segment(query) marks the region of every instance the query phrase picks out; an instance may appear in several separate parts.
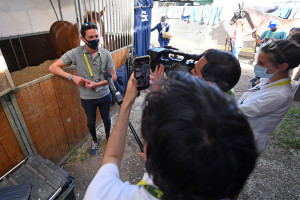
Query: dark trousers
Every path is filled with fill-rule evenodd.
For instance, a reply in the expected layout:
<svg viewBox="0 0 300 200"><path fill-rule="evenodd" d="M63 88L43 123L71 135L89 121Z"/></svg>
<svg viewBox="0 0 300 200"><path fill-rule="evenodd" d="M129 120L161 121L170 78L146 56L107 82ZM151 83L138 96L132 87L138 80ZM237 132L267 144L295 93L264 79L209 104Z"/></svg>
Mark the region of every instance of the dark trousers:
<svg viewBox="0 0 300 200"><path fill-rule="evenodd" d="M87 118L87 125L90 132L93 138L93 142L97 142L96 131L95 122L96 124L96 117L97 107L99 108L100 114L104 124L106 136L106 138L108 138L110 133L111 122L110 113L109 115L111 99L111 95L110 93L106 96L98 99L94 99L88 100L81 99L81 102L86 114Z"/></svg>

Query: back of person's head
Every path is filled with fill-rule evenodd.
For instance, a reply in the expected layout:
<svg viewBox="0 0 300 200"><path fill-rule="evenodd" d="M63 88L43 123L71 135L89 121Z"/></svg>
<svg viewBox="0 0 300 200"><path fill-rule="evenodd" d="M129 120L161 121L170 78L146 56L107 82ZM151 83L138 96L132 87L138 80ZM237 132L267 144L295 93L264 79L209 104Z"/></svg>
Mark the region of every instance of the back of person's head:
<svg viewBox="0 0 300 200"><path fill-rule="evenodd" d="M231 54L231 53L215 49L207 49L203 54L203 55L207 62L203 67L201 71L202 75L202 76L206 81L210 81L216 83L222 90L226 92L233 88L238 82L240 78L241 74L241 69L240 64L237 58Z"/></svg>
<svg viewBox="0 0 300 200"><path fill-rule="evenodd" d="M96 25L95 24L91 22L87 22L87 23L82 24L80 32L83 38L85 38L86 32L87 30L92 29L98 29Z"/></svg>
<svg viewBox="0 0 300 200"><path fill-rule="evenodd" d="M295 34L300 32L300 28L296 27L295 27L291 28L291 29L288 36L289 37Z"/></svg>
<svg viewBox="0 0 300 200"><path fill-rule="evenodd" d="M261 50L262 52L273 55L270 60L276 68L279 64L286 63L289 65L287 69L288 70L292 69L296 67L300 64L300 33L297 33L285 40L277 40L268 45L264 46Z"/></svg>
<svg viewBox="0 0 300 200"><path fill-rule="evenodd" d="M153 92L147 96L143 113L141 130L144 138L147 144L146 157L147 155L146 167L147 171L153 176L153 182L164 192L164 199L219 199L228 197L232 197L241 190L248 176L255 166L257 155L252 131L246 119L238 110L235 105L231 100L226 98L221 90L198 77L193 76L186 72L171 72L161 91Z"/></svg>

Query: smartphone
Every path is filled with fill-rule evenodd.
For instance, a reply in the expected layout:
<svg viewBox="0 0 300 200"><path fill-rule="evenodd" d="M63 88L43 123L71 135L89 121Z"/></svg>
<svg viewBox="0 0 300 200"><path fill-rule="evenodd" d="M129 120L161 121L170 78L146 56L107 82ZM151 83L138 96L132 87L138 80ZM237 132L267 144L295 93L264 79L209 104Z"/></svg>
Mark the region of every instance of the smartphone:
<svg viewBox="0 0 300 200"><path fill-rule="evenodd" d="M136 57L133 59L133 63L134 75L137 81L137 89L140 90L147 89L150 85L150 56L142 56L140 57Z"/></svg>

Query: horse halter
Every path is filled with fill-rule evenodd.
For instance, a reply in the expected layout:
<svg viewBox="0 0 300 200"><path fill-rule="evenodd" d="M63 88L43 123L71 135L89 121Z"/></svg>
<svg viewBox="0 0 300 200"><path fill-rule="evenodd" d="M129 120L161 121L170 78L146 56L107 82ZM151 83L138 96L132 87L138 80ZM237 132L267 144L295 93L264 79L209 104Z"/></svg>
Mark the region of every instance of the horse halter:
<svg viewBox="0 0 300 200"><path fill-rule="evenodd" d="M244 19L245 15L242 9L239 10L239 14L237 18L238 19Z"/></svg>
<svg viewBox="0 0 300 200"><path fill-rule="evenodd" d="M235 21L233 21L234 23L239 19L244 19L245 15L242 9L237 9L239 10L234 11L234 15L232 19Z"/></svg>

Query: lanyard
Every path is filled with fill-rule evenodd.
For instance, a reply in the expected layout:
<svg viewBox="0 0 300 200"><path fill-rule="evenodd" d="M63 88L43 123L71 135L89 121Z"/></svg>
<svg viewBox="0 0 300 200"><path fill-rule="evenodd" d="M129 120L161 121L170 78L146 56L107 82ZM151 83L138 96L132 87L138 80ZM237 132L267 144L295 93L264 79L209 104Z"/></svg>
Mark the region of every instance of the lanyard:
<svg viewBox="0 0 300 200"><path fill-rule="evenodd" d="M276 84L266 87L267 88L269 88L282 85L288 84L292 81L290 80L285 80L287 81L280 82Z"/></svg>
<svg viewBox="0 0 300 200"><path fill-rule="evenodd" d="M87 57L84 51L84 46L83 48L83 52L86 63L90 73L91 77L94 78L92 71L90 67L90 65L88 61ZM99 51L100 53L100 62L99 73L101 76L102 72L102 64L101 55L101 51Z"/></svg>
<svg viewBox="0 0 300 200"><path fill-rule="evenodd" d="M271 37L269 38L271 38L276 34L276 30ZM269 30L265 38L267 38L268 34L269 34L270 30Z"/></svg>
<svg viewBox="0 0 300 200"><path fill-rule="evenodd" d="M266 87L267 88L276 87L277 86L289 84L291 81L292 80L285 80L287 81L280 82L276 84ZM244 101L249 97L250 93L249 93L245 96L244 100L239 104L243 104ZM257 89L256 91L258 91ZM255 92L254 90L253 92Z"/></svg>
<svg viewBox="0 0 300 200"><path fill-rule="evenodd" d="M142 186L154 197L158 199L164 200L163 199L163 192L160 190L154 187L155 186L147 185L147 183L143 180L142 180L136 185L140 185Z"/></svg>

